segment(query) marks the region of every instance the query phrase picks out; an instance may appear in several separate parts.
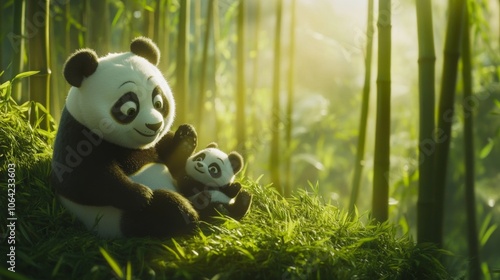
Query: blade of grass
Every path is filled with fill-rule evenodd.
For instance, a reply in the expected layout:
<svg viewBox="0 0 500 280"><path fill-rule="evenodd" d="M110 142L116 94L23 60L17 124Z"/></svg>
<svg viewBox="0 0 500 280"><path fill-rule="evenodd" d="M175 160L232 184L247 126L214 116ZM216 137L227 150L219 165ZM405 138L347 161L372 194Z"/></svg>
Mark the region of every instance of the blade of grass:
<svg viewBox="0 0 500 280"><path fill-rule="evenodd" d="M124 274L122 270L115 260L111 257L105 249L101 247L99 247L99 250L104 258L110 266L111 268L119 278L123 278Z"/></svg>

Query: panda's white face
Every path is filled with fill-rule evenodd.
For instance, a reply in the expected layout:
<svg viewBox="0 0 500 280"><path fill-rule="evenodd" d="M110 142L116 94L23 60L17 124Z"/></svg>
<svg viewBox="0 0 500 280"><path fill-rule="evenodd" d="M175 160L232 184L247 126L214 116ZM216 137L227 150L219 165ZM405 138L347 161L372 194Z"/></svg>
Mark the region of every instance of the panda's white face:
<svg viewBox="0 0 500 280"><path fill-rule="evenodd" d="M82 124L93 131L101 134L104 139L120 146L137 149L145 149L154 146L170 129L174 119L175 109L174 99L170 88L158 68L144 58L130 53L110 54L100 59L95 73L84 79L80 87L71 87L66 103L66 106L71 115Z"/></svg>
<svg viewBox="0 0 500 280"><path fill-rule="evenodd" d="M227 154L215 148L207 148L191 156L186 163L186 173L198 182L202 182L207 185L213 187L221 187L233 182L235 177L235 173L230 160Z"/></svg>

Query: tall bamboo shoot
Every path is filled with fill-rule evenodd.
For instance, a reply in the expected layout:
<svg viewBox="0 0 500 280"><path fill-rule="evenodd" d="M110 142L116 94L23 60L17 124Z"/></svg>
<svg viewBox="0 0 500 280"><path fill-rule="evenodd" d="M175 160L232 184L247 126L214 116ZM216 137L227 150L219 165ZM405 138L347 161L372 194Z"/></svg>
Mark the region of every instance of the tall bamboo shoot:
<svg viewBox="0 0 500 280"><path fill-rule="evenodd" d="M475 160L474 149L473 106L469 101L472 99L472 72L470 48L469 23L469 18L467 8L465 4L464 23L462 38L462 74L464 98L463 102L464 124L464 139L465 161L465 202L467 218L468 252L469 250L469 279L481 279L481 265L479 251L479 243L477 229L475 190L474 178L475 172Z"/></svg>
<svg viewBox="0 0 500 280"><path fill-rule="evenodd" d="M349 207L349 213L353 214L356 203L358 197L361 180L365 150L366 135L368 115L370 89L371 87L371 68L373 45L374 26L373 25L373 0L368 0L367 27L365 66L364 87L363 87L361 111L357 149L355 163L355 168L353 176L352 190Z"/></svg>
<svg viewBox="0 0 500 280"><path fill-rule="evenodd" d="M419 55L419 110L419 164L419 187L417 211L417 240L419 243L428 242L436 242L437 233L435 228L432 223L435 204L434 196L433 171L434 148L435 146L433 135L435 124L434 114L435 110L435 60L436 60L434 48L431 0L416 1Z"/></svg>
<svg viewBox="0 0 500 280"><path fill-rule="evenodd" d="M26 10L27 22L26 31L29 38L29 49L28 58L30 70L35 71L39 71L39 73L30 77L29 84L30 100L42 104L45 108L50 109L50 76L51 72L50 67L49 28L49 11L50 0L42 0L38 2L30 1L27 2ZM47 117L40 125L42 129L50 129L49 119ZM34 123L37 116L32 113L30 119ZM37 24L35 25L31 22L33 19L37 19ZM42 10L39 9L41 5Z"/></svg>
<svg viewBox="0 0 500 280"><path fill-rule="evenodd" d="M282 8L282 0L276 0L276 25L274 43L274 55L275 57L273 69L273 92L271 112L272 114L272 133L270 157L270 164L271 178L273 185L278 191L279 193L283 194L283 191L281 183L280 164L280 113L281 109L280 102L280 83L281 61L281 30Z"/></svg>
<svg viewBox="0 0 500 280"><path fill-rule="evenodd" d="M388 220L388 202L389 180L390 156L391 98L391 0L379 0L379 15L377 24L379 29L378 42L378 66L377 89L377 102L376 125L374 165L373 190L372 213L374 219L380 222Z"/></svg>
<svg viewBox="0 0 500 280"><path fill-rule="evenodd" d="M245 146L246 138L246 90L245 67L246 58L245 51L245 0L240 0L238 7L237 28L237 35L238 39L237 48L237 59L236 61L237 65L236 94L236 135L238 148L243 154L244 157L246 152Z"/></svg>
<svg viewBox="0 0 500 280"><path fill-rule="evenodd" d="M178 2L180 3L179 18L178 43L177 48L176 77L176 89L175 93L178 106L177 113L177 122L180 124L187 122L187 113L186 115L189 91L189 86L188 82L189 78L189 43L188 38L190 27L190 0L182 0Z"/></svg>
<svg viewBox="0 0 500 280"><path fill-rule="evenodd" d="M434 226L436 229L436 242L438 246L442 246L444 211L444 204L449 147L451 140L451 127L454 114L454 101L457 77L458 63L460 55L461 38L465 0L451 0L449 9L444 51L444 61L440 96L438 108L437 133L436 150L434 166L434 180L436 205L434 213Z"/></svg>

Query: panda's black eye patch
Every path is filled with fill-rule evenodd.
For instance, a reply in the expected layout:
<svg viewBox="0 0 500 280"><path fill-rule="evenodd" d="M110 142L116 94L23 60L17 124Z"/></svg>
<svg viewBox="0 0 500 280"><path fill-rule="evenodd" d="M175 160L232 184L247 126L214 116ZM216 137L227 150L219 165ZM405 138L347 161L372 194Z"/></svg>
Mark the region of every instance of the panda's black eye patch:
<svg viewBox="0 0 500 280"><path fill-rule="evenodd" d="M209 165L208 169L211 176L216 179L221 177L221 175L222 175L220 166L216 163L213 163Z"/></svg>
<svg viewBox="0 0 500 280"><path fill-rule="evenodd" d="M200 153L200 154L195 156L193 159L193 161L202 161L204 160L206 155L204 154L206 153Z"/></svg>
<svg viewBox="0 0 500 280"><path fill-rule="evenodd" d="M169 105L164 93L163 92L159 86L158 86L156 87L155 87L152 93L152 103L154 108L158 111L165 117L166 117L169 112Z"/></svg>
<svg viewBox="0 0 500 280"><path fill-rule="evenodd" d="M111 109L111 113L115 120L123 124L129 123L133 121L139 112L139 102L138 98L136 94L132 92L128 92L118 99L115 103Z"/></svg>

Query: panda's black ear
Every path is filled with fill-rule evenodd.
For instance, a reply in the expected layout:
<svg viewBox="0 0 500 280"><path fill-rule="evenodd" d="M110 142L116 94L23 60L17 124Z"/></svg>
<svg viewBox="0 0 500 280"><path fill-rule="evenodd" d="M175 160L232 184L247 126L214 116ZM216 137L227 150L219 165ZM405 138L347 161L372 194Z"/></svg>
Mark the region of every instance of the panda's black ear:
<svg viewBox="0 0 500 280"><path fill-rule="evenodd" d="M208 144L206 148L218 148L218 144L216 142L212 142Z"/></svg>
<svg viewBox="0 0 500 280"><path fill-rule="evenodd" d="M150 39L145 37L138 37L131 42L131 47L130 45L131 52L146 59L151 63L156 66L158 65L160 57L160 53L159 49L155 43Z"/></svg>
<svg viewBox="0 0 500 280"><path fill-rule="evenodd" d="M75 87L80 87L84 78L89 76L93 74L96 70L98 65L98 57L94 50L88 49L81 49L70 56L65 63L63 72L65 78L69 84Z"/></svg>
<svg viewBox="0 0 500 280"><path fill-rule="evenodd" d="M231 164L234 174L237 174L242 169L243 165L243 157L238 153L234 151L228 154L228 158Z"/></svg>

